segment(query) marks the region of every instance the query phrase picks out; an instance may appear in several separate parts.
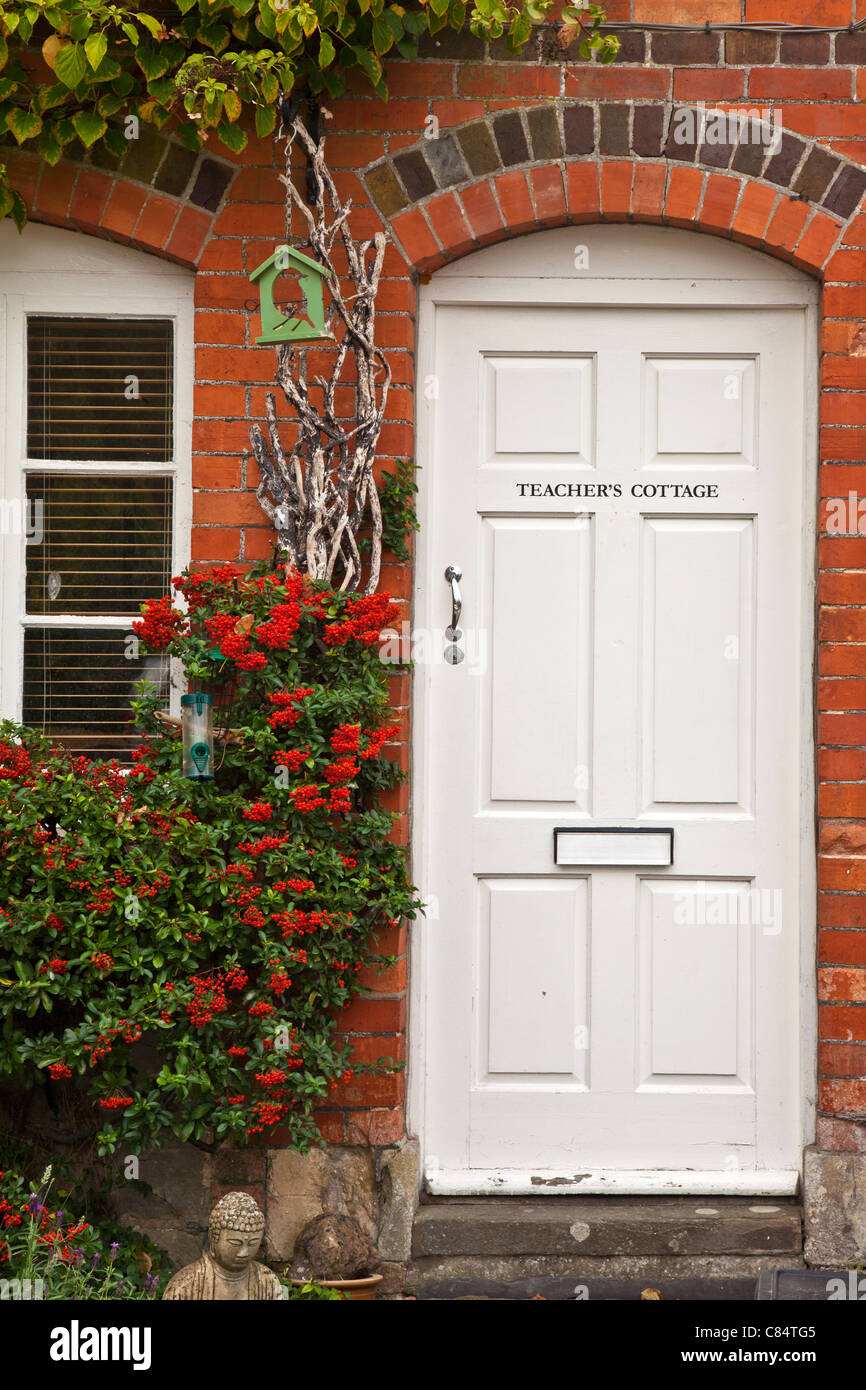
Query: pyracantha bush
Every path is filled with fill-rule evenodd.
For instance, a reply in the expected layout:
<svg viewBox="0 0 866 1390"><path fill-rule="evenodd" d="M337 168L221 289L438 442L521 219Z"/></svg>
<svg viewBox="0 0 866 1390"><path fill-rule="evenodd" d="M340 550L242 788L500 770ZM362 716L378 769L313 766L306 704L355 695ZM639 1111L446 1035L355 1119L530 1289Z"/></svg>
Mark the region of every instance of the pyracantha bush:
<svg viewBox="0 0 866 1390"><path fill-rule="evenodd" d="M221 567L206 575L187 572L172 582L185 607L164 599L147 604L135 628L146 649L181 661L186 675L226 701L233 686L229 736L216 746L214 781L190 781L182 775L181 741L153 688L135 702L136 724L145 733L130 770L69 755L26 727L0 725L0 1073L23 1089L43 1085L54 1113L89 1110L101 1151L139 1151L169 1133L203 1143L271 1134L302 1149L319 1138L311 1114L353 1070L340 1022L342 1011L389 958L378 951L378 936L418 910L402 850L390 837L393 819L379 796L404 776L382 750L397 734L388 702L388 667L379 660L379 633L397 614L387 595L342 595L295 575ZM355 1071L391 1065L385 1058Z"/></svg>

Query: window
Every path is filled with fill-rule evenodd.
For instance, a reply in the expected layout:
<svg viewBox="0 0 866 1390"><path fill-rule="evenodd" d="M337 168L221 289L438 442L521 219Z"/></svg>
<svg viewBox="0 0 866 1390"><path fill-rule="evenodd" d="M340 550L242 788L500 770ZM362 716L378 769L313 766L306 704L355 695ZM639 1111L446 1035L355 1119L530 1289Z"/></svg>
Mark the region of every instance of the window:
<svg viewBox="0 0 866 1390"><path fill-rule="evenodd" d="M12 406L20 389L19 410L11 409L4 486L4 567L13 579L5 604L3 711L39 728L74 752L125 761L139 738L128 705L138 682L147 678L170 700L168 663L140 653L131 625L143 600L168 592L171 576L186 563L188 539L188 409L178 407L189 393L178 362L188 358L188 276L172 267L139 266L148 256L99 245L114 274L113 292L94 297L92 276L65 275L56 295L7 294L7 391ZM62 231L55 236L74 240L76 261L90 239ZM0 243L0 292L17 276L6 271ZM157 282L142 301L141 273ZM167 293L163 280L180 280L178 297ZM7 667L15 668L14 689Z"/></svg>

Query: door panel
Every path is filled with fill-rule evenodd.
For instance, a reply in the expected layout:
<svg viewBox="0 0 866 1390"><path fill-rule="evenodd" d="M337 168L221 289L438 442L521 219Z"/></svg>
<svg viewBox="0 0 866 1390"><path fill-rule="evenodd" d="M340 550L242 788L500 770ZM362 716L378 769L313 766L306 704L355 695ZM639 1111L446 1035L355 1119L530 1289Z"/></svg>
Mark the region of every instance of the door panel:
<svg viewBox="0 0 866 1390"><path fill-rule="evenodd" d="M426 1120L429 1150L443 1167L458 1170L757 1170L798 1164L799 1122L797 1042L801 559L804 447L803 413L789 406L804 394L805 316L801 310L447 305L436 310L438 396L433 441L430 534L442 627L448 620L448 589L438 577L449 562L462 566L464 643L482 659L429 669L428 883L440 910L429 939L428 1012L430 1072ZM675 863L667 870L554 864L555 826L672 827Z"/></svg>

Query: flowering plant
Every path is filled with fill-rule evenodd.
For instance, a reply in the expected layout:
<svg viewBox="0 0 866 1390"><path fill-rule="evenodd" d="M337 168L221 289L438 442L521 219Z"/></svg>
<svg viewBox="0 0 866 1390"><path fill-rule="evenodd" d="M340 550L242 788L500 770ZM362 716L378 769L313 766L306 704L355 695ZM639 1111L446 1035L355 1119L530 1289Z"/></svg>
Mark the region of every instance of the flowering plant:
<svg viewBox="0 0 866 1390"><path fill-rule="evenodd" d="M93 1223L64 1209L65 1198L51 1198L52 1170L49 1165L39 1183L27 1182L20 1173L0 1171L0 1277L12 1286L12 1297L70 1300L156 1299L164 1285L164 1272L154 1272L151 1258L140 1237L129 1231L122 1232L122 1240L111 1239Z"/></svg>
<svg viewBox="0 0 866 1390"><path fill-rule="evenodd" d="M215 781L194 783L182 777L180 742L152 690L134 704L144 736L130 770L71 756L20 725L0 725L0 1069L23 1089L42 1084L50 1108L91 1124L103 1154L122 1144L135 1153L168 1133L206 1145L265 1134L304 1149L320 1138L312 1112L351 1072L392 1066L388 1058L354 1063L340 1031L341 1012L385 963L400 919L415 916L418 904L407 878L404 851L390 837L394 817L379 801L404 775L383 750L398 732L388 705L388 670L379 660L379 632L396 614L387 594L356 597L261 567L245 574L226 565L206 575L185 572L173 582L186 607L164 599L146 605L136 631L146 647L181 659L189 679L218 685L228 672L238 677L230 737L217 752Z"/></svg>

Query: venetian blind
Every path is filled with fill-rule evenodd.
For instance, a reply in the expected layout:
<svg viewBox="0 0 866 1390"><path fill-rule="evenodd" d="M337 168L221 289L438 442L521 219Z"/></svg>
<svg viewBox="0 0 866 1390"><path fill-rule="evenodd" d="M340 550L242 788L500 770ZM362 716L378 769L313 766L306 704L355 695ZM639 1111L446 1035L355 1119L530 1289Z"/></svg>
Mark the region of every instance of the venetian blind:
<svg viewBox="0 0 866 1390"><path fill-rule="evenodd" d="M35 316L27 323L27 491L33 536L26 546L26 620L24 642L23 718L78 753L124 760L140 738L128 706L139 680L147 679L167 698L167 667L161 657L142 658L130 626L143 600L167 593L172 572L174 339L172 320ZM31 466L41 461L71 464L61 472Z"/></svg>

